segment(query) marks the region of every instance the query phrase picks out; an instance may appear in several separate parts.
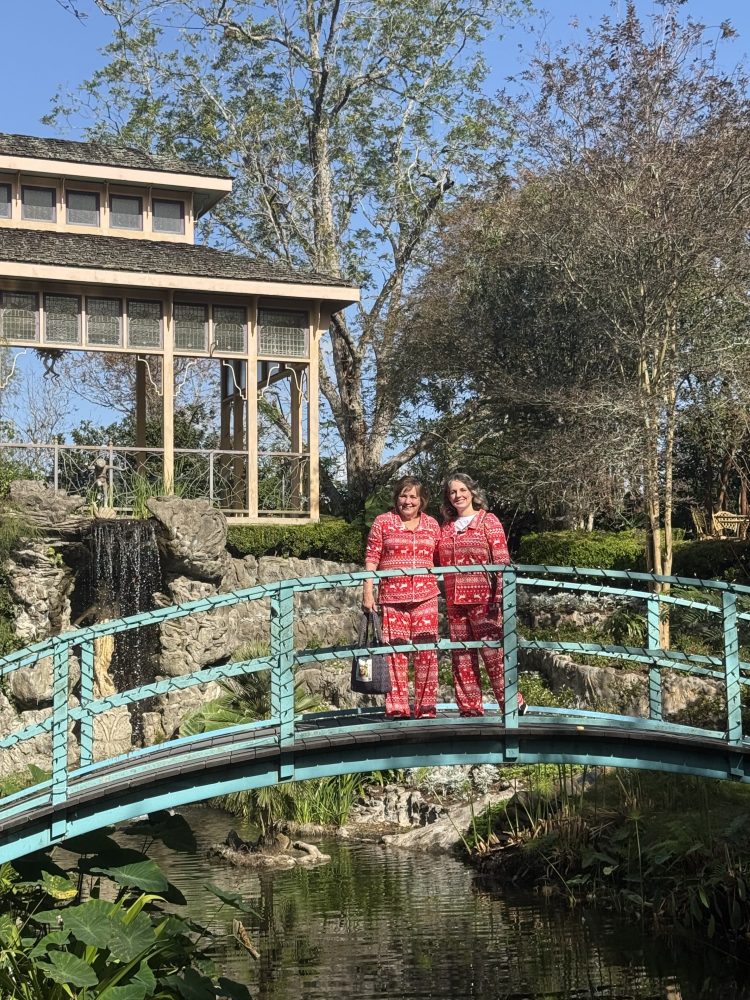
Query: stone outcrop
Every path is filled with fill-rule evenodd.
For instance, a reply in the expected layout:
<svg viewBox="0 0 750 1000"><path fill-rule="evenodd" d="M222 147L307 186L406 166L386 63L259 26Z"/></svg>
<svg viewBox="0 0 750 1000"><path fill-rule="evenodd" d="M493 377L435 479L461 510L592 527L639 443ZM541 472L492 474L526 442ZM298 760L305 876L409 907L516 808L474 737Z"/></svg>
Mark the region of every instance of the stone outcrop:
<svg viewBox="0 0 750 1000"><path fill-rule="evenodd" d="M75 535L91 521L86 499L77 495L69 495L66 491L52 488L37 480L21 480L10 483L8 500L10 508L17 513L23 523L29 525L37 532L45 535L68 536Z"/></svg>
<svg viewBox="0 0 750 1000"><path fill-rule="evenodd" d="M64 631L70 627L71 606L70 597L74 584L73 572L63 561L57 550L47 541L32 540L25 542L13 552L3 565L3 572L8 582L11 598L16 608L15 631L20 644L26 645Z"/></svg>
<svg viewBox="0 0 750 1000"><path fill-rule="evenodd" d="M158 523L157 538L164 562L172 573L184 575L200 581L219 581L227 574L231 558L226 550L227 522L223 515L207 500L184 500L174 497L147 499L147 507Z"/></svg>
<svg viewBox="0 0 750 1000"><path fill-rule="evenodd" d="M580 706L596 710L648 718L648 678L646 673L604 666L576 664L567 656L548 650L521 650L520 662L524 669L537 671L553 691L570 690ZM662 675L662 701L664 717L673 720L681 717L693 710L700 709L705 722L723 728L722 716L724 695L723 686L719 681L697 677L683 676L673 670L663 670Z"/></svg>

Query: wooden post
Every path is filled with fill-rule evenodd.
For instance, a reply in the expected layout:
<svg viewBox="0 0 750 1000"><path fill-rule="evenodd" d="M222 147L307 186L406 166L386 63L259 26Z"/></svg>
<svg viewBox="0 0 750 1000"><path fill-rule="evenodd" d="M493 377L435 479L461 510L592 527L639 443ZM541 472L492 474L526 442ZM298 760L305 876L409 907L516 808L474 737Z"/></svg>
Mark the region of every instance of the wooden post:
<svg viewBox="0 0 750 1000"><path fill-rule="evenodd" d="M247 362L241 359L231 359L231 369L227 371L232 381L231 411L232 419L232 438L231 447L234 452L242 452L245 448L245 405L242 397L243 393L242 388L244 383L246 395L248 387L248 381L245 377L247 370ZM234 455L232 461L232 506L240 510L245 507L245 498L247 494L247 460L239 455Z"/></svg>
<svg viewBox="0 0 750 1000"><path fill-rule="evenodd" d="M303 397L301 386L305 366L299 365L289 365L290 387L290 449L292 453L291 488L291 506L293 510L300 511L303 507L304 482L303 435Z"/></svg>
<svg viewBox="0 0 750 1000"><path fill-rule="evenodd" d="M135 441L138 448L146 448L147 409L147 397L146 370L147 358L137 354L135 362ZM136 456L137 469L139 474L143 474L147 456L145 452L139 451Z"/></svg>
<svg viewBox="0 0 750 1000"><path fill-rule="evenodd" d="M254 296L250 299L248 322L248 343L246 383L247 387L246 416L247 480L247 508L250 519L258 520L258 418L257 363L258 343L258 297Z"/></svg>
<svg viewBox="0 0 750 1000"><path fill-rule="evenodd" d="M165 303L164 344L162 359L162 413L163 435L163 482L165 495L173 493L175 484L174 474L175 470L174 441L174 333L173 310L173 293L169 292Z"/></svg>
<svg viewBox="0 0 750 1000"><path fill-rule="evenodd" d="M320 300L316 300L312 306L310 320L310 358L308 386L309 401L308 406L308 442L309 464L309 516L312 521L318 521L320 516L319 502L319 346L321 337L330 324L330 313L326 310L322 310Z"/></svg>

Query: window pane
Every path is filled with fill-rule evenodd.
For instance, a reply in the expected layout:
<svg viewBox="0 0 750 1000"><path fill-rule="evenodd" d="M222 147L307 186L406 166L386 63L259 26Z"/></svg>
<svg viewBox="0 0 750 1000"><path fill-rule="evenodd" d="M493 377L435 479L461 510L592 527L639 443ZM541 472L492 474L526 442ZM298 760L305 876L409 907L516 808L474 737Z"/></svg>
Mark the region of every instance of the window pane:
<svg viewBox="0 0 750 1000"><path fill-rule="evenodd" d="M0 218L11 218L11 184L0 184Z"/></svg>
<svg viewBox="0 0 750 1000"><path fill-rule="evenodd" d="M37 298L36 294L17 292L4 292L2 296L2 308L0 308L0 336L10 341L34 341L38 339L38 327Z"/></svg>
<svg viewBox="0 0 750 1000"><path fill-rule="evenodd" d="M89 344L120 345L121 310L119 299L94 298L87 298L87 339Z"/></svg>
<svg viewBox="0 0 750 1000"><path fill-rule="evenodd" d="M142 214L141 199L137 197L130 197L113 195L110 199L110 227L138 230L142 229Z"/></svg>
<svg viewBox="0 0 750 1000"><path fill-rule="evenodd" d="M215 306L213 310L214 332L214 342L216 350L237 353L245 353L245 310L237 307Z"/></svg>
<svg viewBox="0 0 750 1000"><path fill-rule="evenodd" d="M153 221L153 230L159 232L181 234L185 233L184 218L184 207L183 202L166 200L154 199L152 203Z"/></svg>
<svg viewBox="0 0 750 1000"><path fill-rule="evenodd" d="M274 356L307 357L308 314L304 312L261 309L259 313L259 354Z"/></svg>
<svg viewBox="0 0 750 1000"><path fill-rule="evenodd" d="M206 307L202 305L183 304L177 303L174 306L174 346L178 349L185 349L202 351L206 349Z"/></svg>
<svg viewBox="0 0 750 1000"><path fill-rule="evenodd" d="M45 341L60 343L79 343L79 331L80 301L77 296L45 295Z"/></svg>
<svg viewBox="0 0 750 1000"><path fill-rule="evenodd" d="M94 192L88 192L68 191L66 195L67 211L67 223L74 225L82 225L99 226L99 195Z"/></svg>
<svg viewBox="0 0 750 1000"><path fill-rule="evenodd" d="M141 347L161 347L161 303L152 301L139 301L129 300L128 305L128 340L130 346Z"/></svg>
<svg viewBox="0 0 750 1000"><path fill-rule="evenodd" d="M48 188L22 187L22 218L37 221L56 221L56 190Z"/></svg>

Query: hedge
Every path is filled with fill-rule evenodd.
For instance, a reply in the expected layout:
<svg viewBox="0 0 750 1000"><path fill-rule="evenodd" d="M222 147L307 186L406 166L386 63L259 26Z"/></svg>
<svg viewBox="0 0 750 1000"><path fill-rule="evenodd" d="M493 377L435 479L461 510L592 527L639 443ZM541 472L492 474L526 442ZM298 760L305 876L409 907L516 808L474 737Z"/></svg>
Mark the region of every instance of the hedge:
<svg viewBox="0 0 750 1000"><path fill-rule="evenodd" d="M516 562L539 565L574 566L621 570L630 569L645 569L644 533L633 530L618 532L584 531L571 530L558 532L542 532L525 535L521 540Z"/></svg>
<svg viewBox="0 0 750 1000"><path fill-rule="evenodd" d="M526 535L521 540L516 561L523 564L589 567L607 569L645 571L645 532L636 530L618 532L579 531L543 532ZM750 582L750 542L728 539L685 541L677 537L674 544L672 574L703 579L724 579L736 582Z"/></svg>
<svg viewBox="0 0 750 1000"><path fill-rule="evenodd" d="M230 527L228 531L228 549L236 556L252 555L258 557L269 555L302 558L319 558L336 562L364 564L364 538L361 527L339 518L323 518L320 522L307 525L257 525L242 527Z"/></svg>

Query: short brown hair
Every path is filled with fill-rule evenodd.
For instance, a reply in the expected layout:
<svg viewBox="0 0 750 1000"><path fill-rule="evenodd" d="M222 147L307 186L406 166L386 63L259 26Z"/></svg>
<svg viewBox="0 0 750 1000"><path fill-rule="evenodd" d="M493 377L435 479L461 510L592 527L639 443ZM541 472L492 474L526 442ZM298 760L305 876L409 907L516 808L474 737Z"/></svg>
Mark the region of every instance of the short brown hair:
<svg viewBox="0 0 750 1000"><path fill-rule="evenodd" d="M420 515L426 508L429 501L429 493L427 489L417 477L409 475L405 475L398 480L394 486L392 494L394 509L397 505L398 498L405 489L412 488L416 488L420 501Z"/></svg>

